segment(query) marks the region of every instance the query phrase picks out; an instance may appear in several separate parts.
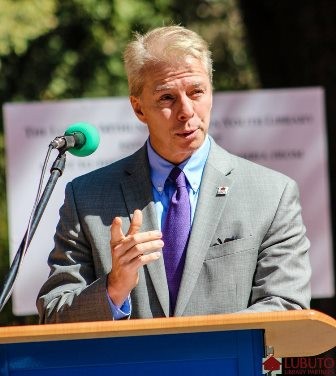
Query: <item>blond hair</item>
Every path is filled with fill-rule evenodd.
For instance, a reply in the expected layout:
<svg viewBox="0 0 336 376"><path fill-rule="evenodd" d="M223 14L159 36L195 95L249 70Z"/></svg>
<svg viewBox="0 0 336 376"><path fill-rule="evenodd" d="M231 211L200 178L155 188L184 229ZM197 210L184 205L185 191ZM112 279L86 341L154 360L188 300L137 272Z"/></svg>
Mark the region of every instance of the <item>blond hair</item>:
<svg viewBox="0 0 336 376"><path fill-rule="evenodd" d="M165 63L171 63L173 64L186 57L191 56L201 61L208 74L211 83L212 80L212 64L211 53L206 42L197 33L185 28L181 26L166 26L153 29L143 35L136 33L135 40L129 43L125 49L124 56L125 67L127 75L130 95L139 96L142 91L144 83L144 74L146 70L156 64Z"/></svg>

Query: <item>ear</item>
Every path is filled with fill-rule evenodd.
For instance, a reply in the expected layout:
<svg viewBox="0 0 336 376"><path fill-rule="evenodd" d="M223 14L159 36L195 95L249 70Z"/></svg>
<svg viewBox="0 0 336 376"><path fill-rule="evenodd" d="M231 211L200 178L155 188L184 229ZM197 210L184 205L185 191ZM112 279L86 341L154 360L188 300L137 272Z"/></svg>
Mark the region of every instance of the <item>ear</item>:
<svg viewBox="0 0 336 376"><path fill-rule="evenodd" d="M142 113L142 108L141 101L140 97L132 96L130 96L130 101L135 114L141 122L146 123L146 118L143 112Z"/></svg>

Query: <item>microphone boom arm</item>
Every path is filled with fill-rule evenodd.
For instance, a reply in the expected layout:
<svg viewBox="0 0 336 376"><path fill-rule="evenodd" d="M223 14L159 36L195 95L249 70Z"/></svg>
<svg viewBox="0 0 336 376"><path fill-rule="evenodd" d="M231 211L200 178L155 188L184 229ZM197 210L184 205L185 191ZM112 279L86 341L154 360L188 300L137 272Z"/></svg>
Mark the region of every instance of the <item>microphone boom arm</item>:
<svg viewBox="0 0 336 376"><path fill-rule="evenodd" d="M25 252L29 246L44 212L58 179L63 173L65 167L66 157L65 150L61 149L50 170L50 176L48 180L34 212L31 224L30 231L27 230L23 238L3 284L0 294L0 312L1 312L12 293L14 283L16 279Z"/></svg>

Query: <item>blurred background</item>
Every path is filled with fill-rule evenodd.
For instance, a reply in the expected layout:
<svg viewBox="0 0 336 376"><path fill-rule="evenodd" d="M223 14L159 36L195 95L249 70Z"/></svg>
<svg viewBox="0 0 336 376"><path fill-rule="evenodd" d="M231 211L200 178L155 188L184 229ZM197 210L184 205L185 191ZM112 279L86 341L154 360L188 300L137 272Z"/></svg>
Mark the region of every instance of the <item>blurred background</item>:
<svg viewBox="0 0 336 376"><path fill-rule="evenodd" d="M336 108L333 102L336 96L336 2L332 0L196 0L190 1L168 0L0 0L0 112L3 104L7 102L53 100L69 98L127 96L127 84L122 59L122 52L134 31L144 32L153 27L172 24L180 24L198 32L209 42L214 58L214 89L217 91L322 86L326 94L327 134L328 143L332 222L335 235L335 213L336 171L334 151ZM2 117L0 113L0 282L9 269L6 195L5 150ZM10 301L0 315L0 326L37 323L37 316L16 317L12 314ZM334 298L312 300L312 307L336 318L336 302Z"/></svg>

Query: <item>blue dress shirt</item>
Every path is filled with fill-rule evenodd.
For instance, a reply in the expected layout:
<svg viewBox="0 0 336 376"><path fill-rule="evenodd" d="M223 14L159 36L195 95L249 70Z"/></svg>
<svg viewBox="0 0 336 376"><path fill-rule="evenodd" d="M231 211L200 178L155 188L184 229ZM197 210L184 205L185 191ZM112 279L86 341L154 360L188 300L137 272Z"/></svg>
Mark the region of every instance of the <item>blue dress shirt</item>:
<svg viewBox="0 0 336 376"><path fill-rule="evenodd" d="M147 147L152 185L152 190L159 229L161 230L165 220L171 198L175 190L173 183L165 182L175 165L169 162L156 153L150 144L149 140L147 140ZM177 166L184 172L184 173L188 182L188 188L191 207L191 225L192 223L195 211L203 172L210 148L210 140L207 136L205 140L199 149L189 158Z"/></svg>
<svg viewBox="0 0 336 376"><path fill-rule="evenodd" d="M172 183L166 183L167 178L175 165L164 159L153 150L149 138L146 143L150 168L150 173L152 185L152 191L157 217L158 227L161 230L166 218L170 201L175 189ZM177 166L185 173L188 184L189 197L191 206L191 225L192 225L199 193L200 186L204 168L210 149L210 140L208 135L200 148L187 159ZM115 320L124 318L131 314L131 302L129 297L120 308L115 306L110 298L109 301L113 317Z"/></svg>

